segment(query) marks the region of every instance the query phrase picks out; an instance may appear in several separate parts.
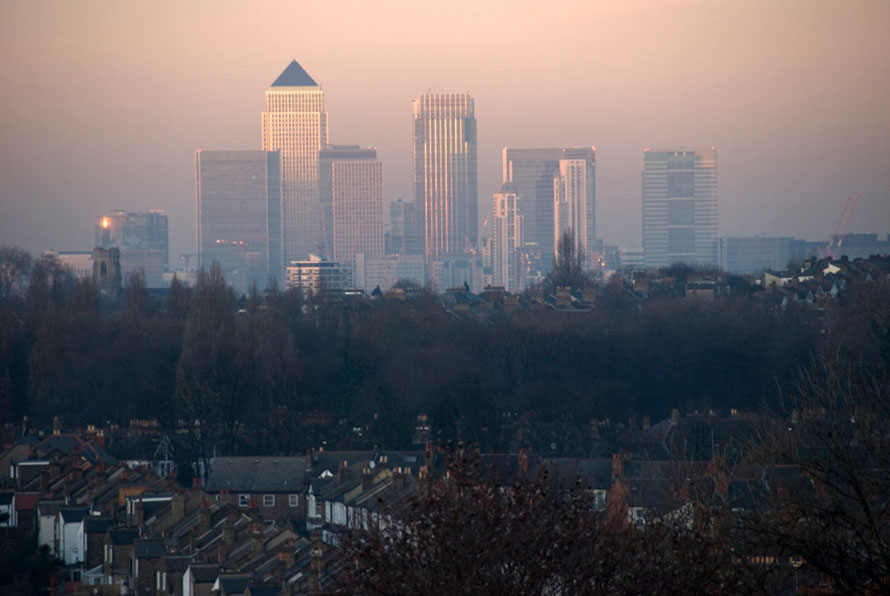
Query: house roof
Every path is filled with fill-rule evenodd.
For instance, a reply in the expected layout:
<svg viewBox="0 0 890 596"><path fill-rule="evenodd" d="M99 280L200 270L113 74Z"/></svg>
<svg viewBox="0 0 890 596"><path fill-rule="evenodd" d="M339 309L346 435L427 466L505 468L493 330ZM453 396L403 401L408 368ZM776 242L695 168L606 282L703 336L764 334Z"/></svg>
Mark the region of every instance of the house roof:
<svg viewBox="0 0 890 596"><path fill-rule="evenodd" d="M54 451L57 451L67 456L74 454L78 454L91 462L95 462L101 460L112 464L117 463L117 459L100 447L73 434L59 434L50 436L35 446L37 453L42 457Z"/></svg>
<svg viewBox="0 0 890 596"><path fill-rule="evenodd" d="M218 565L190 565L191 574L194 579L195 583L210 583L215 581L219 575L219 569Z"/></svg>
<svg viewBox="0 0 890 596"><path fill-rule="evenodd" d="M248 586L251 577L247 575L238 575L230 576L220 575L217 580L217 586L227 595L243 594Z"/></svg>
<svg viewBox="0 0 890 596"><path fill-rule="evenodd" d="M83 521L88 509L79 507L75 508L61 507L63 508L58 509L64 523L79 523Z"/></svg>
<svg viewBox="0 0 890 596"><path fill-rule="evenodd" d="M138 531L130 529L121 528L119 529L110 529L109 534L112 545L126 545L133 544L138 537Z"/></svg>
<svg viewBox="0 0 890 596"><path fill-rule="evenodd" d="M89 534L104 534L114 523L114 519L103 517L96 517L88 516L85 520L85 532Z"/></svg>
<svg viewBox="0 0 890 596"><path fill-rule="evenodd" d="M212 467L206 489L209 492L219 492L225 490L232 492L298 492L302 490L306 468L306 459L302 457L227 457L216 459Z"/></svg>
<svg viewBox="0 0 890 596"><path fill-rule="evenodd" d="M311 77L296 60L293 60L270 86L275 87L291 87L318 86L316 82Z"/></svg>
<svg viewBox="0 0 890 596"><path fill-rule="evenodd" d="M158 558L167 553L165 543L160 540L141 540L134 543L134 555L139 558Z"/></svg>

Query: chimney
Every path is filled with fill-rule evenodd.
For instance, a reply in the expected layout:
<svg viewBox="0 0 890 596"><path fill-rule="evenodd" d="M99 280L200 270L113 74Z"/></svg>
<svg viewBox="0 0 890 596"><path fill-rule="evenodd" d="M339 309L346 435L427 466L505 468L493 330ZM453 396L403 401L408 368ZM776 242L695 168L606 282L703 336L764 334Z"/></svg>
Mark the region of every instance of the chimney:
<svg viewBox="0 0 890 596"><path fill-rule="evenodd" d="M338 472L338 482L341 484L350 480L349 475L349 466L347 460L342 460L339 465Z"/></svg>
<svg viewBox="0 0 890 596"><path fill-rule="evenodd" d="M223 541L225 545L230 546L234 543L235 535L235 530L234 525L230 519L226 519L222 528L222 533Z"/></svg>
<svg viewBox="0 0 890 596"><path fill-rule="evenodd" d="M217 561L221 568L226 560L228 551L228 545L224 544L220 545L217 551Z"/></svg>
<svg viewBox="0 0 890 596"><path fill-rule="evenodd" d="M209 531L211 527L211 514L209 505L206 499L203 498L199 509L199 531L203 534Z"/></svg>
<svg viewBox="0 0 890 596"><path fill-rule="evenodd" d="M49 485L49 471L46 467L40 470L40 480L39 484L41 492L47 492Z"/></svg>
<svg viewBox="0 0 890 596"><path fill-rule="evenodd" d="M138 528L141 528L144 524L144 511L143 502L141 498L136 502L134 509L134 521L133 525Z"/></svg>
<svg viewBox="0 0 890 596"><path fill-rule="evenodd" d="M185 493L178 493L173 495L171 502L171 518L173 522L179 521L184 517L185 501Z"/></svg>
<svg viewBox="0 0 890 596"><path fill-rule="evenodd" d="M373 478L374 478L372 470L369 468L364 468L362 472L362 490L368 490L373 484Z"/></svg>
<svg viewBox="0 0 890 596"><path fill-rule="evenodd" d="M613 453L612 458L612 479L623 477L623 465L624 459L622 455L617 453Z"/></svg>
<svg viewBox="0 0 890 596"><path fill-rule="evenodd" d="M675 425L679 423L680 418L680 414L678 409L677 408L673 408L671 412L670 421L671 425Z"/></svg>
<svg viewBox="0 0 890 596"><path fill-rule="evenodd" d="M308 590L310 594L316 594L320 593L320 580L321 576L324 572L324 550L323 533L319 528L311 531L310 536L311 544L311 557Z"/></svg>
<svg viewBox="0 0 890 596"><path fill-rule="evenodd" d="M258 556L263 553L264 539L262 529L262 525L258 523L253 523L251 527L251 539L253 547L252 556Z"/></svg>
<svg viewBox="0 0 890 596"><path fill-rule="evenodd" d="M643 430L648 430L650 427L650 417L647 415L643 417L643 421L642 426Z"/></svg>
<svg viewBox="0 0 890 596"><path fill-rule="evenodd" d="M103 429L99 429L96 434L95 441L96 445L102 449L105 449L105 434Z"/></svg>

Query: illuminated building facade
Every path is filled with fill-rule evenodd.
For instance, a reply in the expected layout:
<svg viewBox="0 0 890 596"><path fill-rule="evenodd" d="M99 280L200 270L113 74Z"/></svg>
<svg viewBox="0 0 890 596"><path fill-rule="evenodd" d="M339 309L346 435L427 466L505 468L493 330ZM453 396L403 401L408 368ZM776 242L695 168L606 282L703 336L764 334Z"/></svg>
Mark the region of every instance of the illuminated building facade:
<svg viewBox="0 0 890 596"><path fill-rule="evenodd" d="M281 244L284 263L307 258L310 253L318 252L324 243L322 212L319 197L318 160L320 151L328 144L328 125L322 89L294 59L265 92L266 111L262 115L262 149L266 151L279 151L281 156L282 218Z"/></svg>
<svg viewBox="0 0 890 596"><path fill-rule="evenodd" d="M140 271L144 273L147 287L160 287L164 285L162 277L168 266L168 217L163 210L153 210L146 212L133 212L116 210L97 217L95 228L95 246L103 249L118 248L122 278L126 281L131 275Z"/></svg>
<svg viewBox="0 0 890 596"><path fill-rule="evenodd" d="M384 236L383 169L382 163L376 160L376 150L372 148L360 148L356 146L331 146L319 153L319 183L325 242L322 253L324 257L340 261L353 261L358 253L377 256L384 254L385 244Z"/></svg>
<svg viewBox="0 0 890 596"><path fill-rule="evenodd" d="M559 172L553 178L554 230L553 254L557 257L560 237L566 232L571 232L575 254L583 255L585 268L592 269L595 259L593 254L596 248L595 219L595 148L568 148L563 150L563 155L559 162Z"/></svg>
<svg viewBox="0 0 890 596"><path fill-rule="evenodd" d="M414 133L414 173L415 205L420 232L417 239L423 243L427 263L465 257L467 253L474 250L478 235L477 212L477 140L473 98L468 94L422 94L413 101Z"/></svg>
<svg viewBox="0 0 890 596"><path fill-rule="evenodd" d="M516 292L522 289L521 271L522 235L522 217L520 213L520 198L513 186L505 182L493 196L492 213L492 240L491 244L492 278L493 285L503 286L508 292Z"/></svg>
<svg viewBox="0 0 890 596"><path fill-rule="evenodd" d="M280 237L281 229L281 193L280 154L276 151L196 151L196 201L197 247L200 266L206 268L218 263L227 281L239 292L244 292L255 282L262 290L272 278L279 279L282 274Z"/></svg>
<svg viewBox="0 0 890 596"><path fill-rule="evenodd" d="M716 149L707 149L690 149L684 148L653 150L645 149L642 177L642 237L646 266L663 267L680 262L692 265L718 265L718 178Z"/></svg>

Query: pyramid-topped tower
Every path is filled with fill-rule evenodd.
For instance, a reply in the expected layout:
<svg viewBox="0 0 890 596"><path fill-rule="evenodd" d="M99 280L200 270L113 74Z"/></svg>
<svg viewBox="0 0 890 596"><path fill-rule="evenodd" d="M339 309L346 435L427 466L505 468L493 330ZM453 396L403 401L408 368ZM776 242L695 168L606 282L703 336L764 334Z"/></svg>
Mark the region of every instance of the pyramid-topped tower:
<svg viewBox="0 0 890 596"><path fill-rule="evenodd" d="M328 124L322 89L297 61L293 60L265 91L266 109L262 115L262 149L268 151L281 151L282 217L281 241L282 249L282 264L285 269L292 260L304 260L323 243L318 183L318 153L328 142ZM283 269L278 277L283 280Z"/></svg>

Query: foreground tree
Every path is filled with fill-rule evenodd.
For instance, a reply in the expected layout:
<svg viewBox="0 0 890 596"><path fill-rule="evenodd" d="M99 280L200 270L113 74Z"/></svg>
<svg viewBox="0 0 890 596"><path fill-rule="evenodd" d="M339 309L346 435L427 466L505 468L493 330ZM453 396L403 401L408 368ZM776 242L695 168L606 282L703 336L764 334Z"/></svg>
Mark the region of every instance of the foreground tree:
<svg viewBox="0 0 890 596"><path fill-rule="evenodd" d="M545 474L534 480L518 480L508 486L497 483L495 474L484 466L477 454L458 451L448 464L446 478L426 482L406 510L365 532L360 531L347 535L344 541L345 571L342 590L357 594L398 593L447 594L567 594L590 593L641 594L682 593L747 593L764 588L750 570L712 537L706 525L700 531L654 521L641 528L628 524L626 517L616 517L593 510L593 496L579 484L560 488Z"/></svg>
<svg viewBox="0 0 890 596"><path fill-rule="evenodd" d="M884 369L851 362L838 353L821 359L803 371L790 399L790 422L762 428L752 458L764 471L762 478L752 489L762 501L761 513L749 517L747 528L760 550L774 556L796 558L801 566L800 573L809 574L845 593L890 593L890 405L890 377Z"/></svg>

